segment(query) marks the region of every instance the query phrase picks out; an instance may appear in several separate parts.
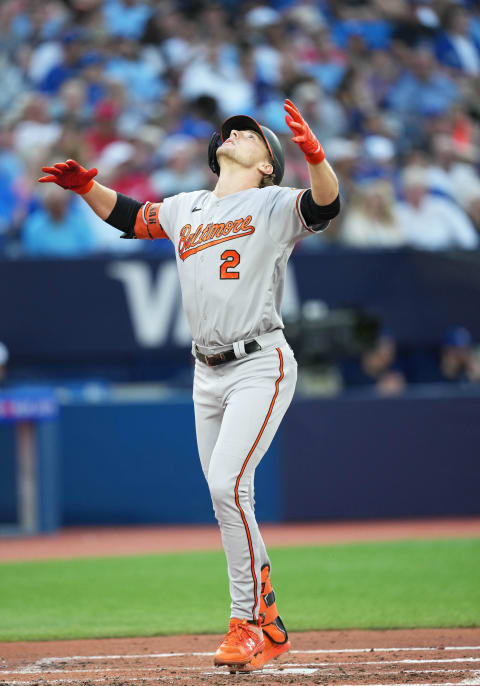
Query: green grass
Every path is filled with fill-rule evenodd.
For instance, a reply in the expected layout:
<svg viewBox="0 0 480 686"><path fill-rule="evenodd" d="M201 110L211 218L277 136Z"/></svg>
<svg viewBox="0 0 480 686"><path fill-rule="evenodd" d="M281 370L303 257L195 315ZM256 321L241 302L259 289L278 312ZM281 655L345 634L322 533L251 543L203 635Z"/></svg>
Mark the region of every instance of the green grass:
<svg viewBox="0 0 480 686"><path fill-rule="evenodd" d="M228 621L229 609L226 565L223 553L215 551L173 554L12 563L0 564L0 641L69 638L136 636L181 633L223 632ZM412 541L272 549L273 580L282 617L290 630L357 628L480 626L480 539L457 539L453 540Z"/></svg>

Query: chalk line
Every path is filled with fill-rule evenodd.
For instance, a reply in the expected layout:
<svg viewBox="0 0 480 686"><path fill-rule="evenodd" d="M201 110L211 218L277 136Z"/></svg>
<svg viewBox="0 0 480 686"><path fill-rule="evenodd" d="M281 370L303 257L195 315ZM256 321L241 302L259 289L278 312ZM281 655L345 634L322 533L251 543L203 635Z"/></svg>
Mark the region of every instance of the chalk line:
<svg viewBox="0 0 480 686"><path fill-rule="evenodd" d="M448 646L439 648L440 647L417 647L371 648L329 649L291 650L289 654L331 654L344 653L348 654L369 653L394 652L401 652L408 651L412 652L433 651L452 651L456 650L469 651L480 651L480 646ZM89 660L140 659L144 658L153 659L160 658L202 656L213 656L215 652L169 652L167 653L162 653L111 655L93 655L89 656L83 655L43 658L34 664L48 664L54 662L81 660Z"/></svg>

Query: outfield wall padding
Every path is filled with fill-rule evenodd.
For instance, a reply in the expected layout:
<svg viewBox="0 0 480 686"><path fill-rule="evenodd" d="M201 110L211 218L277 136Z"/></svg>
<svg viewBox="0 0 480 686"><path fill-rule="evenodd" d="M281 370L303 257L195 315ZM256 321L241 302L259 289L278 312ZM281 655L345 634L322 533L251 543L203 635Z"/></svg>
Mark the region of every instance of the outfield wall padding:
<svg viewBox="0 0 480 686"><path fill-rule="evenodd" d="M374 518L479 514L480 507L480 396L449 393L446 397L408 395L393 399L363 396L303 400L295 398L270 449L264 457L256 475L257 515L260 521ZM189 394L165 402L73 404L61 408L62 504L62 524L206 523L214 521L211 503L197 454L192 403Z"/></svg>
<svg viewBox="0 0 480 686"><path fill-rule="evenodd" d="M411 393L388 399L358 394L326 399L295 398L270 449L264 457L256 475L257 516L260 521L295 521L471 515L480 514L480 393L445 392L440 396L437 391L419 396ZM53 422L43 423L38 436L40 453L38 483L42 515L39 521L42 530L52 530L58 525L214 523L213 511L197 453L191 396L187 392L159 402L75 402L61 407L58 423L58 437L52 442ZM15 521L15 488L12 427L2 427L0 434L0 515L3 524ZM47 444L59 447L52 459L47 459Z"/></svg>
<svg viewBox="0 0 480 686"><path fill-rule="evenodd" d="M291 408L284 429L284 479L287 486L284 514L286 520L347 519L381 517L400 517L470 515L480 513L480 397L451 394L445 397L423 397L407 396L387 399L376 397L340 397L334 400L298 400Z"/></svg>
<svg viewBox="0 0 480 686"><path fill-rule="evenodd" d="M196 446L193 407L190 393L165 402L76 404L63 406L61 413L62 472L62 516L64 525L94 524L185 523L210 523L215 521L207 486L201 468ZM282 490L279 486L279 447L276 438L257 472L256 485L261 497L257 507L258 517L265 521L275 521L281 519Z"/></svg>

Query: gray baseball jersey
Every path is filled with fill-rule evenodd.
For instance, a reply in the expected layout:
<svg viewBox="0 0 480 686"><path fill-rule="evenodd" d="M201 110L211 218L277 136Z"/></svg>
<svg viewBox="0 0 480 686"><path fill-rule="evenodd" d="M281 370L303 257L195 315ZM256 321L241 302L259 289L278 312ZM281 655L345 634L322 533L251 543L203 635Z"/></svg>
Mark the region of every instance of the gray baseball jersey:
<svg viewBox="0 0 480 686"><path fill-rule="evenodd" d="M238 340L251 339L258 335L283 327L280 309L283 293L286 264L296 241L312 232L303 219L300 208L300 200L304 190L273 186L261 189L251 188L219 198L209 191L182 193L166 199L163 203L145 205L142 217L137 221L136 234L141 238L166 236L174 243L184 308L194 341L201 346L223 346Z"/></svg>
<svg viewBox="0 0 480 686"><path fill-rule="evenodd" d="M280 311L287 262L296 241L310 233L301 213L300 202L304 190L273 186L262 189L252 188L218 198L210 191L184 193L168 198L162 203L144 205L137 217L135 236L148 239L167 237L174 243L184 307L195 344L211 355L226 345L234 348L236 360L210 367L196 359L193 394L198 450L221 532L229 573L232 617L256 620L259 614L261 586L261 567L270 562L254 515L254 472L271 442L293 396L297 375L297 362L283 335L283 324ZM262 348L250 354L246 353L241 343L255 338Z"/></svg>

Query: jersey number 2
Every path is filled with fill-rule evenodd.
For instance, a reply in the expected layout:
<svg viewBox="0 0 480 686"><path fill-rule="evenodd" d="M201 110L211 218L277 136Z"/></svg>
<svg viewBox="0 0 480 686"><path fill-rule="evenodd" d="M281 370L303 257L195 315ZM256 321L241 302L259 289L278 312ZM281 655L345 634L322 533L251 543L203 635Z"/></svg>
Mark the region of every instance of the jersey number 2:
<svg viewBox="0 0 480 686"><path fill-rule="evenodd" d="M230 271L239 264L240 260L240 254L235 250L225 250L221 255L221 259L225 261L220 265L220 279L239 279L240 275L238 271Z"/></svg>

